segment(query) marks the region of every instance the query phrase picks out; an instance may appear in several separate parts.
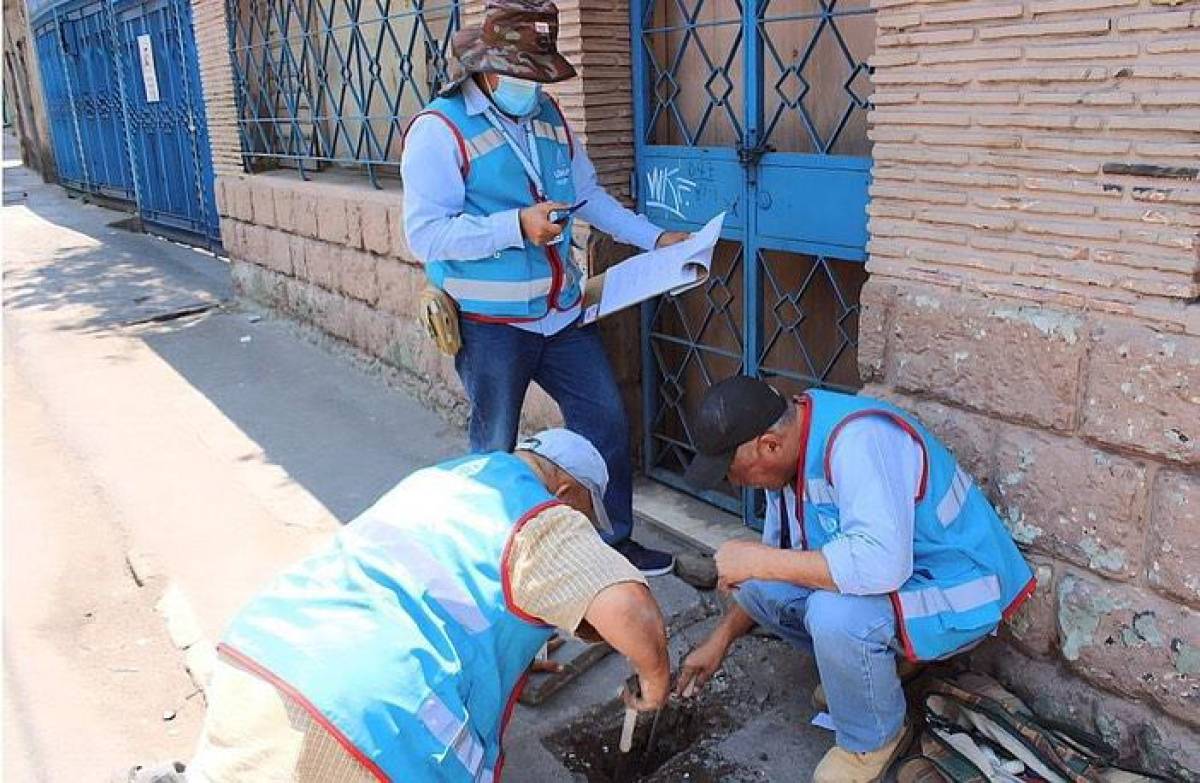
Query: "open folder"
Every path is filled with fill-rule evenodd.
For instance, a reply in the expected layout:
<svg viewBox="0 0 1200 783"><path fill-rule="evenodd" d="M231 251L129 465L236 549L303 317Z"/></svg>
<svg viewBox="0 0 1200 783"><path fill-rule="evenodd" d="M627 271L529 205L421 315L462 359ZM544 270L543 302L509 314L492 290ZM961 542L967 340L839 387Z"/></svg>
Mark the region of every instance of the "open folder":
<svg viewBox="0 0 1200 783"><path fill-rule="evenodd" d="M612 313L662 294L678 295L703 283L708 279L714 248L719 237L726 212L722 212L713 218L700 230L684 241L664 248L641 253L615 265L587 281L583 302L583 323L590 323Z"/></svg>

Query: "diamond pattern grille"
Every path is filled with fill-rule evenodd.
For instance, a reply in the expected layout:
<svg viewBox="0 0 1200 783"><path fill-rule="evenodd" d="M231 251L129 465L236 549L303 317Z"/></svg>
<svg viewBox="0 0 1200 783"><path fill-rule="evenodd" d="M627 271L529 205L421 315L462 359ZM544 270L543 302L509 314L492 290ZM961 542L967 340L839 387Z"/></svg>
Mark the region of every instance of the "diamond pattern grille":
<svg viewBox="0 0 1200 783"><path fill-rule="evenodd" d="M461 23L457 0L226 0L232 29L231 55L246 166L252 170L279 167L296 167L301 174L333 164L360 165L374 181L380 173L396 173L403 130L407 122L433 98L447 81L450 39Z"/></svg>

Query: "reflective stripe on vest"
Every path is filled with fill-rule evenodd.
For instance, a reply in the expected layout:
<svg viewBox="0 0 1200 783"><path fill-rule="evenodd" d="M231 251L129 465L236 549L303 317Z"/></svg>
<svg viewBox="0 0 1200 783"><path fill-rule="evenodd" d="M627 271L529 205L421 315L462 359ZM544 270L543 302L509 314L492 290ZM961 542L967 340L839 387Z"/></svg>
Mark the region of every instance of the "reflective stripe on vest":
<svg viewBox="0 0 1200 783"><path fill-rule="evenodd" d="M468 722L455 716L435 693L431 693L418 710L417 717L431 733L435 737L454 753L472 777L477 779L483 762L485 752L482 744L475 735Z"/></svg>
<svg viewBox="0 0 1200 783"><path fill-rule="evenodd" d="M489 128L467 139L466 143L472 160L479 158L506 144L502 134L494 128Z"/></svg>
<svg viewBox="0 0 1200 783"><path fill-rule="evenodd" d="M511 282L463 278L448 278L443 281L443 289L455 300L471 300L481 302L503 302L548 296L553 284L553 278L542 277L532 280Z"/></svg>
<svg viewBox="0 0 1200 783"><path fill-rule="evenodd" d="M955 475L946 493L936 507L937 517L943 526L948 526L956 520L966 502L969 493L973 485L973 481L960 465L956 465Z"/></svg>
<svg viewBox="0 0 1200 783"><path fill-rule="evenodd" d="M950 588L930 587L917 590L901 591L899 597L904 616L909 619L913 619L945 613L964 613L1001 600L1002 596L999 579L994 573Z"/></svg>

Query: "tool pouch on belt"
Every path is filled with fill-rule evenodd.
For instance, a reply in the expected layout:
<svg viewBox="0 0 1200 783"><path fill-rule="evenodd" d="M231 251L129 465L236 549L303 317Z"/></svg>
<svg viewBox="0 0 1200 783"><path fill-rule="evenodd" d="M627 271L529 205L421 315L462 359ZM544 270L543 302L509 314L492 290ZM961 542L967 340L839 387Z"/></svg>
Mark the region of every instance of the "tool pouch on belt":
<svg viewBox="0 0 1200 783"><path fill-rule="evenodd" d="M428 285L422 292L420 298L420 313L427 331L441 352L449 356L456 356L462 345L458 316L458 309L453 299L443 291Z"/></svg>

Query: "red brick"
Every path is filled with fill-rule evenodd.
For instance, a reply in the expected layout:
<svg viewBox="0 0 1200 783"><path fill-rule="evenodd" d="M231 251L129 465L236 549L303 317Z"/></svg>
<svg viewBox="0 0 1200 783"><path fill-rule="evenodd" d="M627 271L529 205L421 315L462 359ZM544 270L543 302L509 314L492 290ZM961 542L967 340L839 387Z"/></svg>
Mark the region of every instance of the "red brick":
<svg viewBox="0 0 1200 783"><path fill-rule="evenodd" d="M1137 462L1087 447L1078 441L1024 428L1006 428L998 438L992 476L997 507L1019 542L1039 552L1085 567L1116 579L1129 580L1137 576L1143 563L1141 521L1145 510L1148 488L1146 468Z"/></svg>
<svg viewBox="0 0 1200 783"><path fill-rule="evenodd" d="M1154 486L1150 518L1150 529L1147 541L1147 581L1160 592L1200 609L1200 474L1163 470L1158 473Z"/></svg>
<svg viewBox="0 0 1200 783"><path fill-rule="evenodd" d="M1101 323L1090 336L1087 369L1087 386L1083 402L1081 432L1096 441L1194 466L1200 464L1200 338L1183 335L1162 334L1152 329L1114 321Z"/></svg>
<svg viewBox="0 0 1200 783"><path fill-rule="evenodd" d="M902 390L927 395L980 411L1063 430L1074 427L1080 371L1086 345L1084 320L1076 313L967 296L927 287L905 287L894 305L893 324L889 342L895 385Z"/></svg>

